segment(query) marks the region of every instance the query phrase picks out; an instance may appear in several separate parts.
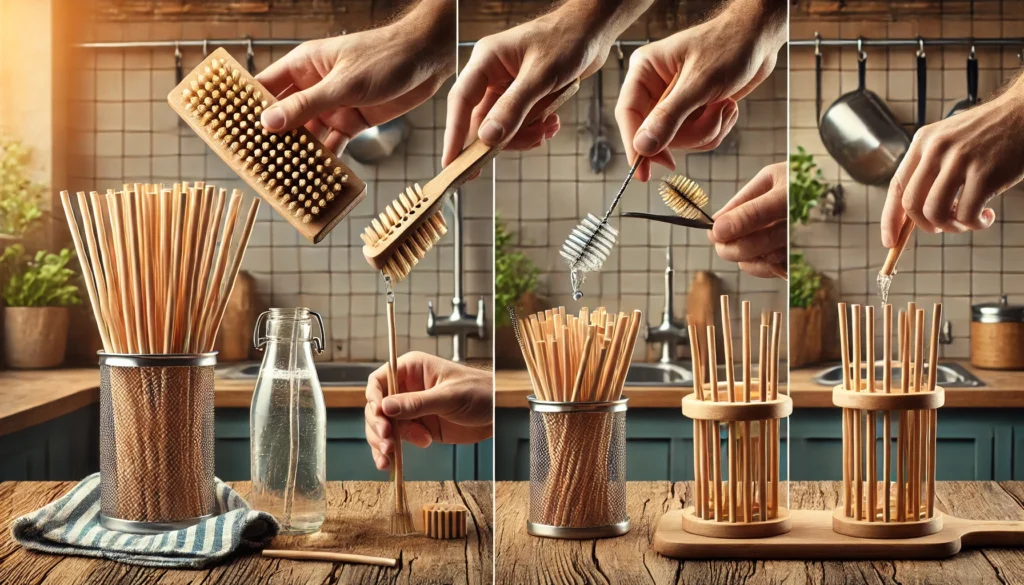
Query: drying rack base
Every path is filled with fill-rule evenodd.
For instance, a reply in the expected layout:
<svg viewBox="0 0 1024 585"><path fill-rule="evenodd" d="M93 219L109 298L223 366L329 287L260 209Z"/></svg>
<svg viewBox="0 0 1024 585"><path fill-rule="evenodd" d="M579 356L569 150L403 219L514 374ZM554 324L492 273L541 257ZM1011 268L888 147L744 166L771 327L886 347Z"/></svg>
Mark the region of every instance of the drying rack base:
<svg viewBox="0 0 1024 585"><path fill-rule="evenodd" d="M696 515L693 507L687 507L682 512L682 527L686 532L697 535L714 538L743 539L764 538L783 534L791 530L791 524L789 510L785 508L779 508L778 517L764 522L755 522L745 523L737 522L733 523L702 519Z"/></svg>
<svg viewBox="0 0 1024 585"><path fill-rule="evenodd" d="M933 517L915 521L897 522L883 522L879 521L871 522L846 517L843 508L839 507L833 511L832 528L835 532L851 537L871 539L896 539L917 538L940 532L943 527L943 515L937 512Z"/></svg>
<svg viewBox="0 0 1024 585"><path fill-rule="evenodd" d="M797 559L882 559L891 560L914 559L938 559L952 556L964 548L999 547L1024 547L1024 522L967 520L941 514L943 527L939 532L918 538L888 539L858 538L837 533L832 528L832 510L790 510L791 530L785 534L763 538L716 538L692 534L683 530L683 510L672 510L663 515L658 524L651 547L657 552L668 557L684 559Z"/></svg>

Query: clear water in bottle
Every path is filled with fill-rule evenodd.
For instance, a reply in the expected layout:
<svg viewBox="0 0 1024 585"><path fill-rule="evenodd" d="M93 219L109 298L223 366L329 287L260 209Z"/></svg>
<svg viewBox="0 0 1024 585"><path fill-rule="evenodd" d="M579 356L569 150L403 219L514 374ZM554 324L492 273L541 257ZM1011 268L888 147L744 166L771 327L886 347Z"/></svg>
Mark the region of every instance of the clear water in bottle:
<svg viewBox="0 0 1024 585"><path fill-rule="evenodd" d="M280 522L283 534L306 534L318 531L326 516L326 413L322 392L313 361L312 350L323 351L323 338L312 338L311 316L315 316L323 333L322 322L319 315L304 308L291 309L273 309L263 314L257 322L256 347L264 350L264 357L254 392L250 416L252 493L249 501L253 508L271 513ZM259 327L265 316L266 322L265 332L261 337Z"/></svg>

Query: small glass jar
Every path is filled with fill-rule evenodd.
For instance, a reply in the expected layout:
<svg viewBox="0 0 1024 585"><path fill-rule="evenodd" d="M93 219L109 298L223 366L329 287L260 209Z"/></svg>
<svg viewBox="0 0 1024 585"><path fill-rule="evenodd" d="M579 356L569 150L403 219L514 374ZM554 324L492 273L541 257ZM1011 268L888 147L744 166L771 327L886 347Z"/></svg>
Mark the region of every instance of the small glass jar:
<svg viewBox="0 0 1024 585"><path fill-rule="evenodd" d="M326 516L326 411L322 392L313 360L313 350L322 353L324 346L322 317L306 308L272 309L261 314L257 321L254 333L254 345L265 353L257 380L250 413L251 469L252 490L249 502L254 508L271 514L280 522L282 534L306 534L318 531ZM311 316L315 317L320 327L321 337L313 338ZM265 318L266 326L262 336L260 328Z"/></svg>

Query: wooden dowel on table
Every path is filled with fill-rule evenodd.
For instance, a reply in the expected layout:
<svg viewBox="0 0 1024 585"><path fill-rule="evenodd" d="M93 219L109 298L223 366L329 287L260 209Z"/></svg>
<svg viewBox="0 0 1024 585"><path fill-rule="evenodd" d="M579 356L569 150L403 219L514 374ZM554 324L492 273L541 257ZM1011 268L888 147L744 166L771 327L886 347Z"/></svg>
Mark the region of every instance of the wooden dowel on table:
<svg viewBox="0 0 1024 585"><path fill-rule="evenodd" d="M261 552L264 557L290 560L332 562L338 562L393 567L397 566L397 559L380 557L315 550L297 550L265 549Z"/></svg>

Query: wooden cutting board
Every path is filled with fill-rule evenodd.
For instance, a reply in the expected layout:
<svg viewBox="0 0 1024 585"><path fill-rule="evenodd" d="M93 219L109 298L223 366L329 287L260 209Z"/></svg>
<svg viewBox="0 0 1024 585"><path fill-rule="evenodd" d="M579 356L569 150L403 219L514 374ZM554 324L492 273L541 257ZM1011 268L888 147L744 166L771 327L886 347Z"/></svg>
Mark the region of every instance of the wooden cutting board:
<svg viewBox="0 0 1024 585"><path fill-rule="evenodd" d="M662 555L682 559L788 559L797 560L820 559L875 559L898 560L935 559L947 558L966 548L997 547L1024 547L1024 522L967 520L943 514L943 529L935 534L912 539L863 539L838 534L832 530L832 510L792 510L792 530L786 534L768 538L744 539L719 539L690 534L682 529L682 510L672 510L662 516L655 532L652 548Z"/></svg>

